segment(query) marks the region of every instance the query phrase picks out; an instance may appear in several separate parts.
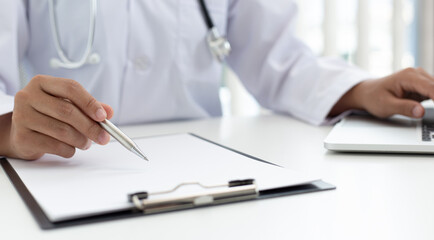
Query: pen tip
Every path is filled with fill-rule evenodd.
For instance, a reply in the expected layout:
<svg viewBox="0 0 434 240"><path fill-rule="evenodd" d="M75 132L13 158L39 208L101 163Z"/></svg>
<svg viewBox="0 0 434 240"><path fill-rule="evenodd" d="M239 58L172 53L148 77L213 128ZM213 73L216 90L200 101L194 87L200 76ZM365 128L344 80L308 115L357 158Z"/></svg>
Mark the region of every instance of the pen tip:
<svg viewBox="0 0 434 240"><path fill-rule="evenodd" d="M133 148L132 147L132 151L138 156L143 159L147 161L149 161L149 160L141 150L137 147Z"/></svg>

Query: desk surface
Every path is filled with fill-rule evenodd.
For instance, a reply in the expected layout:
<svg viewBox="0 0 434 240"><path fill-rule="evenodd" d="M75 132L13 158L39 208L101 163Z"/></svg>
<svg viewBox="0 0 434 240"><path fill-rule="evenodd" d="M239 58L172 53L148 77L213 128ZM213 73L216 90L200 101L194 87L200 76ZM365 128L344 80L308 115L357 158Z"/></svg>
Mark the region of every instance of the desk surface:
<svg viewBox="0 0 434 240"><path fill-rule="evenodd" d="M297 171L321 176L324 180L337 186L336 190L205 208L79 226L47 231L40 230L36 222L2 170L0 170L0 239L7 239L145 239L317 239L434 239L434 194L430 186L434 179L434 158L429 155L379 154L365 154L333 153L323 148L323 141L331 127L315 127L284 116L264 115L259 117L245 118L224 118L124 127L125 132L133 137L172 133L191 132L222 144Z"/></svg>

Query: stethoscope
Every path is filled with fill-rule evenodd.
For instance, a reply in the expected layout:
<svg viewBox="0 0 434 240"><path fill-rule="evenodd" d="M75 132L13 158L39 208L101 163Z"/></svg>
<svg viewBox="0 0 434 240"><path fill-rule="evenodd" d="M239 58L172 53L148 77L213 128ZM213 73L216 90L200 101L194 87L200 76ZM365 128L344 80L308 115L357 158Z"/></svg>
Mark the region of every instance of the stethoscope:
<svg viewBox="0 0 434 240"><path fill-rule="evenodd" d="M61 45L60 40L54 7L54 0L49 0L48 2L50 23L51 30L58 58L52 58L49 65L53 68L77 69L87 64L98 64L101 60L99 53L92 52L95 33L95 27L98 7L97 0L90 0L90 16L88 36L85 51L82 57L77 61L70 60L66 55ZM198 0L205 22L208 28L207 39L208 46L213 56L221 63L223 63L225 59L229 54L231 50L231 46L227 39L223 37L215 26L211 18L204 0Z"/></svg>

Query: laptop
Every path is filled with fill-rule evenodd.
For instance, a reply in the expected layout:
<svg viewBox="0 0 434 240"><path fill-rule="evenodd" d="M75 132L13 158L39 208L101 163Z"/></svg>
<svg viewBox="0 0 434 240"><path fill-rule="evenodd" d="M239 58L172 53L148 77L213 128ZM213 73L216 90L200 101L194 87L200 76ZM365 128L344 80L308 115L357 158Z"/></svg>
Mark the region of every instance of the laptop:
<svg viewBox="0 0 434 240"><path fill-rule="evenodd" d="M434 153L434 108L426 108L424 117L421 119L414 119L403 116L397 115L387 119L379 119L369 115L352 115L348 116L335 125L324 141L325 148L333 151L350 152L362 152L417 153L429 154Z"/></svg>

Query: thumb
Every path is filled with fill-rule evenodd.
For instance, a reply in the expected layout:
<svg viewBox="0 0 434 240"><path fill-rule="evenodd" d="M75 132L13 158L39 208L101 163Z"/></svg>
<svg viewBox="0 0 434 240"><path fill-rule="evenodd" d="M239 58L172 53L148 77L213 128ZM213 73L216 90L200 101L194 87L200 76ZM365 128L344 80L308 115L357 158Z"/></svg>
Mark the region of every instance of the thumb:
<svg viewBox="0 0 434 240"><path fill-rule="evenodd" d="M395 98L390 102L389 107L389 111L393 114L398 114L413 118L422 118L425 112L425 111L422 105L418 102L413 100L407 99L399 99Z"/></svg>

